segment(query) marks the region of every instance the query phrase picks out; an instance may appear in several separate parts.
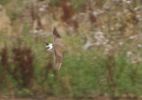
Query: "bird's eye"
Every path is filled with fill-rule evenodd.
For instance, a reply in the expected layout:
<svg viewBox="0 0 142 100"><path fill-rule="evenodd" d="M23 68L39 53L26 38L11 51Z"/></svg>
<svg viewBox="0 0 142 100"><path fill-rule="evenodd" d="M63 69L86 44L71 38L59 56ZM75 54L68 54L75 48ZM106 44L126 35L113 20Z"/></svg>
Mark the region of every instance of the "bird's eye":
<svg viewBox="0 0 142 100"><path fill-rule="evenodd" d="M49 43L46 43L46 45L49 45Z"/></svg>

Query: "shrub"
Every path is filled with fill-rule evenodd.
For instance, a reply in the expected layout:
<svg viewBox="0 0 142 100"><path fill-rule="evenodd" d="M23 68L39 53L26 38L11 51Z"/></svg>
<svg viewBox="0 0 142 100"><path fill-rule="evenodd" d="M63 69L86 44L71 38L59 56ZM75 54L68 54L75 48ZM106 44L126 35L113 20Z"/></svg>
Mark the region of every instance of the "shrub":
<svg viewBox="0 0 142 100"><path fill-rule="evenodd" d="M19 83L16 85L22 88L25 87L25 88L29 87L29 89L32 85L34 74L34 69L33 62L34 58L32 52L30 48L22 45L23 46L19 45L21 46L15 47L13 49L13 62L14 66L13 71L13 75L14 79Z"/></svg>

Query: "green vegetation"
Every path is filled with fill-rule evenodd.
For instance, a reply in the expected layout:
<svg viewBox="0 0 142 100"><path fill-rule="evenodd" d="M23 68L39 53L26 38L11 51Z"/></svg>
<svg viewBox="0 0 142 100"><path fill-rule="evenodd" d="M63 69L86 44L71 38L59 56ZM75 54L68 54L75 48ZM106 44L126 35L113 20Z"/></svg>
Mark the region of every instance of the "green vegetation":
<svg viewBox="0 0 142 100"><path fill-rule="evenodd" d="M78 47L75 52L71 53L67 52L65 54L63 65L60 72L60 76L61 80L59 81L55 80L51 73L50 73L46 67L48 63L48 58L49 54L46 51L44 47L44 43L41 41L37 41L30 35L23 35L21 43L31 49L33 53L33 68L34 74L29 74L35 76L32 80L33 87L28 88L24 86L23 86L19 88L23 88L22 90L15 87L19 87L21 83L17 83L20 79L16 80L18 79L13 78L12 74L8 74L2 73L1 78L4 76L5 77L9 77L5 79L4 80L0 85L2 89L7 90L10 88L2 84L11 84L14 90L17 91L17 95L32 95L35 91L39 90L46 94L46 92L51 92L55 94L53 95L62 95L66 92L66 95L72 95L79 96L84 95L84 93L87 95L95 93L106 93L110 94L112 89L110 86L111 81L115 83L115 85L114 89L115 93L120 95L124 93L133 93L139 95L142 93L141 89L142 80L141 82L142 71L141 64L134 65L129 63L127 60L126 56L123 54L118 55L113 59L109 59L107 55L103 55L99 50L86 51L82 50ZM111 76L108 75L108 67L110 62L112 62L115 64L111 67L114 67ZM2 60L1 63L1 72L7 71L4 67ZM10 50L16 46L10 44L12 48L7 48L8 52L6 53L12 53ZM76 47L80 44L75 41L74 47ZM11 67L16 63L10 63L12 64L8 66L11 70ZM8 60L13 60L9 55L7 59ZM29 75L22 73L26 77L30 77ZM113 80L109 80L109 76L113 78ZM7 42L7 47L9 47L8 40ZM26 47L24 47L23 50L26 50ZM75 37L71 37L74 38L75 40ZM10 83L6 83L9 82L10 80ZM2 52L1 55L3 55Z"/></svg>
<svg viewBox="0 0 142 100"><path fill-rule="evenodd" d="M142 94L142 55L141 51L142 47L141 32L142 17L140 12L141 8L137 2L132 1L132 4L124 0L120 2L108 0L106 3L105 0L90 0L90 2L83 0L64 0L71 3L72 7L68 3L62 4L60 0L36 0L32 6L32 0L25 1L13 0L0 0L0 2L4 7L6 11L3 15L7 16L4 22L0 21L0 26L8 23L11 28L10 34L5 32L0 27L0 93L4 93L1 95L11 95L12 92L16 96L24 97L29 96L43 95L50 96L63 96L76 97L106 94L113 96L119 96L125 94L133 94L138 96ZM59 31L65 44L65 51L63 63L61 69L58 74L52 70L53 64L52 54L46 50L45 45L46 42L52 42L52 35L50 34L54 24ZM91 46L85 47L87 43ZM45 5L49 3L49 6Z"/></svg>
<svg viewBox="0 0 142 100"><path fill-rule="evenodd" d="M4 5L8 3L9 2L11 1L9 0L0 0L0 4Z"/></svg>

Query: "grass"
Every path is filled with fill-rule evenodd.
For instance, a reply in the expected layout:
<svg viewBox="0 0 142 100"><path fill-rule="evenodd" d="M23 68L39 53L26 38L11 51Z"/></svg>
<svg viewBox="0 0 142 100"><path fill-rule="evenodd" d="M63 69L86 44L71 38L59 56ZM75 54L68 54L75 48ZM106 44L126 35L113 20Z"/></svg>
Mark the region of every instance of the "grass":
<svg viewBox="0 0 142 100"><path fill-rule="evenodd" d="M4 5L8 3L9 2L11 1L9 0L0 0L0 4Z"/></svg>
<svg viewBox="0 0 142 100"><path fill-rule="evenodd" d="M87 51L82 50L77 46L82 42L78 41L79 37L74 38L74 42L70 42L70 38L72 41L72 37L66 39L64 40L69 41L65 43L70 43L71 46L72 44L72 48L70 48L70 51L66 52L65 55L62 68L61 67L60 75L61 81L57 82L59 81L54 80L54 76L52 76L49 72L49 76L45 76L48 74L48 69L46 73L46 66L48 61L48 57L49 55L46 51L44 47L44 44L41 40L37 41L30 35L26 34L22 36L22 44L26 45L32 49L34 60L33 59L34 76L33 81L35 85L33 88L37 90L38 89L44 93L53 91L51 92L55 95L64 95L61 93L66 93L66 95L71 95L80 96L85 94L98 93L110 93L110 90L107 78L108 63L110 62L106 55L102 54L100 50L99 49ZM128 92L140 95L142 93L141 88L141 83L142 83L141 79L142 73L141 64L130 64L127 59L124 53L117 54L114 58L113 62L115 63L113 73L114 82L116 83L116 87L115 89L116 93L120 95ZM26 95L31 94L33 90L29 88L29 90L21 90L21 92L17 92L18 95ZM11 76L10 80L13 80L11 84L13 84L16 91L16 87L20 84L15 84L16 80L14 80ZM10 46L11 48L8 52L9 52L13 53L10 51L12 48L14 46ZM30 77L25 74L24 77ZM2 87L6 89L6 86ZM73 48L75 50L72 52ZM9 60L13 58L8 58ZM46 79L43 81L44 77ZM4 82L7 84L7 81ZM45 74L42 73L44 72ZM2 64L1 67L2 68Z"/></svg>
<svg viewBox="0 0 142 100"><path fill-rule="evenodd" d="M43 76L42 72L43 72L48 61L48 55L44 48L44 46L43 42L39 41L35 41L30 35L24 35L22 38L22 43L27 45L27 46L31 48L34 55L34 59L33 63L35 72L35 77L33 81L37 84L45 86L47 84L53 84L53 93L54 91L57 95L61 93L58 91L64 91L64 89L68 89L68 92L72 94L77 96L82 95L85 93L89 94L90 92L94 93L98 93L103 91L104 93L107 92L109 93L109 90L107 80L107 63L109 63L109 60L108 60L106 55L104 55L98 50L87 51L81 50L76 46L81 43L79 42L81 41L73 41L77 43L76 44L72 44L73 48L72 49L76 48L76 51L73 53L66 52L64 59L63 65L60 72L61 76L61 83L59 83L54 80L52 76L46 79L44 84L40 83L41 79L44 77L49 77L47 76ZM124 54L122 53L121 55L117 55L114 59L115 65L114 75L113 76L115 80L116 84L116 90L119 94L127 92L131 92L135 94L141 94L142 92L140 89L141 88L141 73L142 75L141 68L141 64L135 65L130 64ZM134 69L135 67L139 68L135 71ZM77 36L75 40L79 38ZM47 90L49 87L51 86L47 86ZM26 73L25 76L26 78Z"/></svg>
<svg viewBox="0 0 142 100"><path fill-rule="evenodd" d="M86 50L81 49L83 48L85 35L88 36L92 36L91 38L94 39L92 33L96 33L93 28L91 32L83 32L82 31L83 35L77 31L75 35L67 35L63 34L63 39L65 43L66 47L65 56L64 55L63 65L59 73L60 75L59 80L55 80L54 74L49 70L50 64L50 54L46 51L45 46L45 41L51 41L51 37L42 37L34 36L30 33L30 29L27 23L23 23L23 30L21 34L18 38L7 36L1 32L0 35L0 51L2 51L0 55L0 87L2 92L4 91L9 92L10 89L17 95L23 96L40 94L51 95L58 95L56 96L62 95L77 96L90 95L101 94L106 93L112 95L120 95L126 93L130 93L138 95L142 95L142 85L141 87L142 82L141 77L142 79L142 66L141 68L142 62L134 64L130 61L126 55L127 51L133 51L137 54L142 54L138 52L142 49L138 49L134 46L140 41L130 40L127 36L123 38L123 34L129 34L129 31L126 33L126 29L131 30L131 28L129 29L129 25L125 26L123 30L119 29L109 30L112 26L113 29L113 24L118 23L118 20L120 20L120 24L125 24L118 27L122 27L126 24L128 24L126 20L128 16L121 17L123 16L115 16L113 20L113 16L117 11L122 14L118 6L115 8L110 10L109 16L105 13L103 13L107 15L100 15L98 19L98 25L97 27L100 31L99 27L101 27L104 32L108 32L104 35L110 37L110 41L115 45L111 45L116 47L116 51L105 54L104 51L105 46L99 46L92 49ZM16 67L18 68L17 73L23 74L17 78L17 80L13 77L14 73L2 73L8 70L4 69L5 66L4 61L6 61L8 68L13 69ZM71 0L75 11L79 11L84 4L86 0ZM15 21L21 15L19 15L22 11L22 9L15 11L9 13L11 20ZM26 86L22 86L20 83L22 78L19 77L23 77L23 81L28 85L25 78L31 78L33 85L30 87ZM15 54L12 50L17 47L17 49L19 44L22 48L18 51L22 52L26 51L30 51L30 53L25 53ZM20 73L21 67L27 68L30 64L32 75L22 71ZM118 34L118 38L122 38L122 42L125 42L123 46L117 47L119 40L116 39ZM51 5L53 6L58 5L59 1L57 0L51 0ZM140 30L136 30L133 24L132 26L135 32L141 32ZM13 55L20 58L18 60L14 60ZM96 0L101 7L104 1L100 2ZM110 27L108 28L107 21L112 21L109 23ZM6 1L2 0L0 3L5 4ZM6 45L7 49L3 51L3 50ZM7 54L3 52L7 50ZM105 27L100 26L99 23ZM24 60L26 64L22 63ZM18 87L21 85L20 90ZM5 58L7 60L1 60ZM31 60L31 63L27 62ZM18 65L14 64L18 62ZM3 80L4 77L6 77L4 81ZM32 57L30 59L31 55L32 53ZM6 57L3 56L9 55Z"/></svg>

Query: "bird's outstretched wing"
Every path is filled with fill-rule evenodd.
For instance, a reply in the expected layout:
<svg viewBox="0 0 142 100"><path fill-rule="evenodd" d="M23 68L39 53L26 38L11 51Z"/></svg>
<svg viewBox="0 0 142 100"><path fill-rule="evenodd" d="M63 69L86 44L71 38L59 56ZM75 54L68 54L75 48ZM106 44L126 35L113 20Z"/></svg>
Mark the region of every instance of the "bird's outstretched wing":
<svg viewBox="0 0 142 100"><path fill-rule="evenodd" d="M62 41L61 37L58 32L56 28L54 28L53 33L53 39L54 53L54 69L59 71L61 67L63 59L64 49L64 45Z"/></svg>
<svg viewBox="0 0 142 100"><path fill-rule="evenodd" d="M61 37L56 28L54 26L53 33L53 37L56 38L61 38Z"/></svg>

